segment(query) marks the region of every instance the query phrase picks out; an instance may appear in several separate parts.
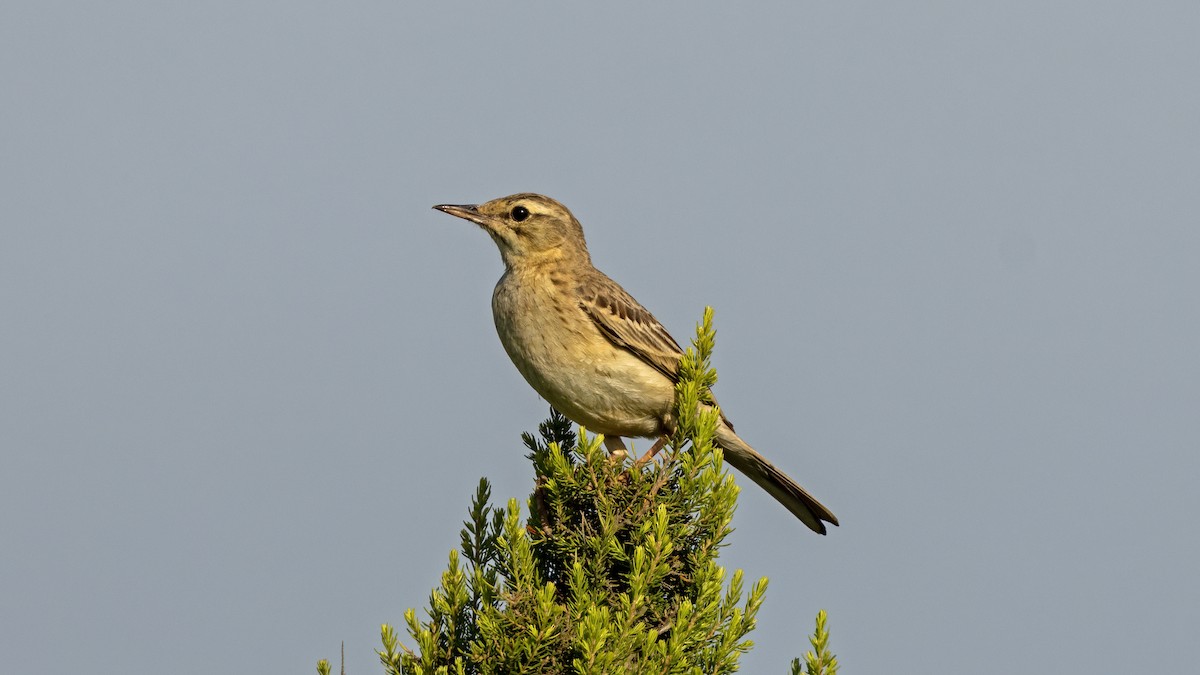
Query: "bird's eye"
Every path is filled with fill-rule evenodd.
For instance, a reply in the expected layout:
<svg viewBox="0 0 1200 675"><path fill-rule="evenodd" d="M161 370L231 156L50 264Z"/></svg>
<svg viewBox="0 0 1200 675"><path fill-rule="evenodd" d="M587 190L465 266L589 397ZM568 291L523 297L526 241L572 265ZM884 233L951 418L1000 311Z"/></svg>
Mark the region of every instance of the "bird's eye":
<svg viewBox="0 0 1200 675"><path fill-rule="evenodd" d="M530 213L528 209L522 206L517 206L512 209L510 216L513 220L519 222L526 220L529 217Z"/></svg>

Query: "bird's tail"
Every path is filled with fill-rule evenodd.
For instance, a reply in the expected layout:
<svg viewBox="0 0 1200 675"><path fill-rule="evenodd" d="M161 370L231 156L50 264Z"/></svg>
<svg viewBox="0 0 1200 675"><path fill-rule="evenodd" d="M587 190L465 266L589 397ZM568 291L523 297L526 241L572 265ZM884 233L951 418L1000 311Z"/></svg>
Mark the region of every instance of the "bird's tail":
<svg viewBox="0 0 1200 675"><path fill-rule="evenodd" d="M827 533L824 521L836 526L838 521L831 511L814 498L803 488L742 440L727 424L721 423L718 427L715 440L717 445L722 448L725 460L740 472L760 486L812 530L823 535Z"/></svg>

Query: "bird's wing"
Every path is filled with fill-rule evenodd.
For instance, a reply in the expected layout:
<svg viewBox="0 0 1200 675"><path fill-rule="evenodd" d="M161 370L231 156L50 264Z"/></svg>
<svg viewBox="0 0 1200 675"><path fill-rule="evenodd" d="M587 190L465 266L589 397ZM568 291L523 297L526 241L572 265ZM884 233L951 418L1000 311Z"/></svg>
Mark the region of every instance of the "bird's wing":
<svg viewBox="0 0 1200 675"><path fill-rule="evenodd" d="M630 351L642 360L674 381L678 380L679 361L684 353L678 344L656 318L619 285L602 275L582 283L579 290L580 306L606 337L616 345Z"/></svg>

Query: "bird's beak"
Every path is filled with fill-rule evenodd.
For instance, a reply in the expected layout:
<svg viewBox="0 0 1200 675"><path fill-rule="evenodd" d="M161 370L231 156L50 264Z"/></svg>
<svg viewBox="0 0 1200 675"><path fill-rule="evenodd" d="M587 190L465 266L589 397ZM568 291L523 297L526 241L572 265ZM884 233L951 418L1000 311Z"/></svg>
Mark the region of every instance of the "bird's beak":
<svg viewBox="0 0 1200 675"><path fill-rule="evenodd" d="M433 208L451 215L468 220L482 226L486 224L488 217L478 211L478 205L459 205L444 204L434 206Z"/></svg>

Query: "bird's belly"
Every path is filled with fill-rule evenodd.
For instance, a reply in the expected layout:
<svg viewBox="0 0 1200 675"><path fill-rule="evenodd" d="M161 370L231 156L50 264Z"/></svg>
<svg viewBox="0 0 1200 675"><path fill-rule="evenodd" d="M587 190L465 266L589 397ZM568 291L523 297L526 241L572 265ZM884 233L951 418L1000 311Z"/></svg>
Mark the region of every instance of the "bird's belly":
<svg viewBox="0 0 1200 675"><path fill-rule="evenodd" d="M628 353L613 350L604 366L583 358L571 363L556 363L545 369L521 367L522 374L539 394L569 418L594 432L612 436L647 437L661 434L664 419L669 415L674 389L665 378ZM624 363L627 359L636 360L636 364ZM647 371L653 375L647 378Z"/></svg>
<svg viewBox="0 0 1200 675"><path fill-rule="evenodd" d="M580 315L577 321L566 320L561 314L543 312L538 321L528 321L503 307L493 307L498 332L505 350L529 384L547 401L570 419L591 431L611 436L652 437L663 433L663 420L669 417L675 387L670 380L630 352L615 346L605 338L585 316Z"/></svg>

